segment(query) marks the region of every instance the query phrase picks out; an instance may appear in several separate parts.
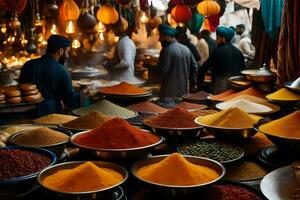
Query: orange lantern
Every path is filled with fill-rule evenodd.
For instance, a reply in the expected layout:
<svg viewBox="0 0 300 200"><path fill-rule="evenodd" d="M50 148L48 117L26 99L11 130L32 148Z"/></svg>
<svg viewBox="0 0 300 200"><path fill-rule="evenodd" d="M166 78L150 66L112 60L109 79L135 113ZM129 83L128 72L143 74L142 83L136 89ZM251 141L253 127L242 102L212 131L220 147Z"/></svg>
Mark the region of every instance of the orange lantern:
<svg viewBox="0 0 300 200"><path fill-rule="evenodd" d="M104 24L114 24L118 21L119 17L119 15L115 8L109 5L103 5L97 12L97 19L103 23Z"/></svg>
<svg viewBox="0 0 300 200"><path fill-rule="evenodd" d="M76 3L72 0L64 0L62 4L60 5L59 10L59 14L61 19L67 21L73 21L77 20L80 14L80 11Z"/></svg>
<svg viewBox="0 0 300 200"><path fill-rule="evenodd" d="M213 15L217 15L220 11L220 9L221 9L219 4L213 0L204 0L198 4L197 7L197 11L202 15L206 17L213 16Z"/></svg>
<svg viewBox="0 0 300 200"><path fill-rule="evenodd" d="M176 22L185 22L191 19L192 15L191 9L187 6L181 3L180 3L174 7L171 12L171 15Z"/></svg>

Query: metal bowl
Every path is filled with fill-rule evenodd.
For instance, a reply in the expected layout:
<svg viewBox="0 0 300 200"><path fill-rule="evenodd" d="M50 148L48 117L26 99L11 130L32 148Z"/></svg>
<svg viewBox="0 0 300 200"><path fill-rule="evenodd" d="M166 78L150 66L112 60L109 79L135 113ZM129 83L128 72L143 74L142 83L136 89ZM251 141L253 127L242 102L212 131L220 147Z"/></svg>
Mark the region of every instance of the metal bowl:
<svg viewBox="0 0 300 200"><path fill-rule="evenodd" d="M291 86L293 83L293 81L289 81L289 82L284 83L284 86L291 90L292 91L298 93L300 93L300 87L291 87Z"/></svg>
<svg viewBox="0 0 300 200"><path fill-rule="evenodd" d="M152 149L156 146L160 144L165 140L162 136L157 136L161 138L160 139L159 141L153 144L141 147L122 149L115 149L95 148L89 147L78 144L73 140L80 135L85 134L90 131L85 131L77 133L70 137L70 142L74 145L80 148L81 153L89 155L92 155L98 158L108 160L118 160L116 161L124 160L129 161L127 160L134 161L143 158L147 157L150 153Z"/></svg>
<svg viewBox="0 0 300 200"><path fill-rule="evenodd" d="M91 161L95 164L100 167L103 167L112 169L120 173L124 178L122 181L117 184L110 187L97 190L93 191L77 192L68 192L55 190L50 188L43 184L43 180L48 176L53 174L60 170L68 169L72 169L87 161L74 161L72 162L67 162L59 164L49 167L45 169L40 172L37 179L39 184L48 190L54 193L59 197L64 199L73 200L88 200L92 199L103 200L111 199L111 196L115 194L113 194L114 189L121 185L122 184L126 181L128 177L128 173L127 170L119 165L113 163L96 161ZM77 181L81 181L79 178L78 180L74 180L74 182Z"/></svg>
<svg viewBox="0 0 300 200"><path fill-rule="evenodd" d="M14 198L19 196L22 194L27 193L35 187L36 183L36 178L39 172L38 172L24 176L9 179L5 180L0 180L0 198L1 200L10 199L14 199ZM27 147L7 146L9 147L0 148L0 149L4 150L5 149L16 149L33 152L37 153L50 157L51 161L50 165L49 166L53 165L56 161L56 155L51 152L47 150L39 148Z"/></svg>
<svg viewBox="0 0 300 200"><path fill-rule="evenodd" d="M207 158L191 156L184 156L188 161L194 164L205 166L215 170L221 175L216 179L210 182L196 185L185 186L167 185L157 183L145 180L141 178L137 175L137 171L142 167L159 162L160 161L167 157L169 155L159 155L161 156L156 156L147 158L139 161L133 164L132 168L131 166L131 171L135 178L136 178L140 181L156 190L177 198L182 196L182 197L199 191L205 189L212 184L218 181L225 175L225 171L226 171L223 165L216 161Z"/></svg>
<svg viewBox="0 0 300 200"><path fill-rule="evenodd" d="M40 148L46 149L52 152L59 158L61 158L64 153L65 148L68 142L69 142L67 139L66 141L54 144L53 145L43 146L37 147ZM29 131L23 131L19 132L10 136L8 139L9 143L13 145L19 146L23 146L25 145L21 145L15 142L15 139L24 133ZM51 129L56 131L61 132L69 136L69 137L72 136L72 133L66 129L49 127Z"/></svg>
<svg viewBox="0 0 300 200"><path fill-rule="evenodd" d="M92 130L90 129L81 129L64 126L63 124L58 124L58 127L64 129L71 131L73 133L75 133L85 131Z"/></svg>
<svg viewBox="0 0 300 200"><path fill-rule="evenodd" d="M243 76L234 76L228 79L228 80L230 84L233 88L233 89L238 90L238 91L247 89L249 86L250 88L251 82L248 80Z"/></svg>
<svg viewBox="0 0 300 200"><path fill-rule="evenodd" d="M248 80L255 82L265 83L274 82L276 79L276 74L268 69L269 68L263 67L262 68L256 69L244 70L240 72L244 75L245 75Z"/></svg>

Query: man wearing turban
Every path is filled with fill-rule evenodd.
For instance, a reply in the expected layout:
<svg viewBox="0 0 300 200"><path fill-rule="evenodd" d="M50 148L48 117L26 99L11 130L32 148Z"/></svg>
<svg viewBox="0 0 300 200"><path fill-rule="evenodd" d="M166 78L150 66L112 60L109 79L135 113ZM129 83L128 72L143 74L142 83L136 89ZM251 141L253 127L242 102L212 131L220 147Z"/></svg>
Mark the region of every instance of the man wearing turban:
<svg viewBox="0 0 300 200"><path fill-rule="evenodd" d="M19 83L32 83L36 84L37 88L43 97L44 101L38 104L37 108L34 112L32 117L37 117L53 113L61 113L63 107L62 103L67 106L71 108L79 107L80 103L80 96L79 92L74 91L69 73L68 72L63 65L68 55L70 48L71 41L63 36L57 35L51 35L48 40L47 50L46 54L36 59L31 60L25 63L22 68L21 73L19 79Z"/></svg>
<svg viewBox="0 0 300 200"><path fill-rule="evenodd" d="M203 83L206 72L211 68L212 79L211 92L214 94L220 93L230 88L228 79L233 76L240 75L241 70L245 68L244 58L240 50L231 44L231 39L233 38L234 34L233 30L227 27L219 26L216 31L217 38L216 41L218 46L212 53L209 57L207 61L199 69L199 74L198 81Z"/></svg>
<svg viewBox="0 0 300 200"><path fill-rule="evenodd" d="M177 34L177 30L165 24L160 24L158 28L160 35L160 41L163 47L160 53L158 64L161 74L161 91L160 95L161 99L166 99L170 98L179 97L189 92L189 88L195 88L197 83L196 79L198 66L192 53L187 47L181 44L176 41L175 36Z"/></svg>

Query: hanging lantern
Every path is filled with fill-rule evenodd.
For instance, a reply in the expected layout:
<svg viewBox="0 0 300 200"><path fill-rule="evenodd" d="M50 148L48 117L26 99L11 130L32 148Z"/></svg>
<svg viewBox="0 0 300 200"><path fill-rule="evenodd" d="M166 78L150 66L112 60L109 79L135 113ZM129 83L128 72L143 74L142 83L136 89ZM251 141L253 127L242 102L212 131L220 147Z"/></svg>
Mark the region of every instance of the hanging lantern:
<svg viewBox="0 0 300 200"><path fill-rule="evenodd" d="M90 14L89 11L89 0L86 0L85 3L85 7L79 17L77 21L77 24L79 28L86 31L90 30L94 28L97 22L97 20L94 15Z"/></svg>
<svg viewBox="0 0 300 200"><path fill-rule="evenodd" d="M148 24L151 29L154 29L158 27L160 23L161 25L162 21L162 18L158 16L154 17L150 20Z"/></svg>
<svg viewBox="0 0 300 200"><path fill-rule="evenodd" d="M104 24L114 24L118 21L119 15L115 8L109 5L103 5L97 12L97 19L103 23Z"/></svg>
<svg viewBox="0 0 300 200"><path fill-rule="evenodd" d="M37 47L35 43L35 35L36 37L35 32L35 28L31 28L30 31L30 37L28 42L25 48L28 53L36 53L37 49Z"/></svg>
<svg viewBox="0 0 300 200"><path fill-rule="evenodd" d="M79 40L78 39L74 39L72 42L72 48L77 49L81 46L81 44Z"/></svg>
<svg viewBox="0 0 300 200"><path fill-rule="evenodd" d="M71 34L75 32L75 26L73 22L74 21L69 21L66 28L66 33Z"/></svg>
<svg viewBox="0 0 300 200"><path fill-rule="evenodd" d="M198 4L197 7L197 11L202 15L206 17L213 16L213 15L217 15L220 11L221 8L220 7L218 3L213 0L204 0Z"/></svg>
<svg viewBox="0 0 300 200"><path fill-rule="evenodd" d="M19 29L21 25L21 22L19 21L17 13L15 12L12 17L10 21L9 22L9 27L10 29L15 30Z"/></svg>
<svg viewBox="0 0 300 200"><path fill-rule="evenodd" d="M96 26L96 28L97 32L102 33L104 33L106 30L106 28L104 24L100 21L99 21Z"/></svg>
<svg viewBox="0 0 300 200"><path fill-rule="evenodd" d="M62 20L69 21L73 21L77 20L80 14L79 8L78 7L76 3L72 0L64 0L62 4L60 5L59 10L59 14Z"/></svg>
<svg viewBox="0 0 300 200"><path fill-rule="evenodd" d="M115 36L113 41L116 43L119 41L119 37L117 36Z"/></svg>
<svg viewBox="0 0 300 200"><path fill-rule="evenodd" d="M4 22L3 24L2 22L1 27L0 29L3 34L5 34L7 30L6 24Z"/></svg>
<svg viewBox="0 0 300 200"><path fill-rule="evenodd" d="M187 26L188 28L191 32L192 33L198 33L201 28L202 24L203 24L204 18L203 16L196 12L194 14L193 12L192 18L187 22Z"/></svg>
<svg viewBox="0 0 300 200"><path fill-rule="evenodd" d="M178 22L185 22L191 19L192 15L191 9L187 6L181 3L177 5L172 9L171 14L175 21Z"/></svg>
<svg viewBox="0 0 300 200"><path fill-rule="evenodd" d="M148 23L149 19L144 11L143 13L142 11L140 19L141 23L145 24Z"/></svg>
<svg viewBox="0 0 300 200"><path fill-rule="evenodd" d="M102 40L103 42L104 38L104 33L100 33L99 36L100 40Z"/></svg>
<svg viewBox="0 0 300 200"><path fill-rule="evenodd" d="M51 34L55 35L59 33L58 32L57 29L56 24L53 24L50 31L51 33Z"/></svg>

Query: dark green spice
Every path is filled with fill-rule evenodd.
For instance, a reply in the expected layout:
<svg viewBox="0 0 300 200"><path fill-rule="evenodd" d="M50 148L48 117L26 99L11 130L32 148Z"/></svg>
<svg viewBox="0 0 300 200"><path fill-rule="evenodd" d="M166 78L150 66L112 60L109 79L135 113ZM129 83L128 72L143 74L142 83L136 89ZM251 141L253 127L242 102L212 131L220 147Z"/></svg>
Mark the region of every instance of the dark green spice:
<svg viewBox="0 0 300 200"><path fill-rule="evenodd" d="M189 143L183 144L182 145L178 147L178 152L185 155L189 155L202 157L206 157L220 162L223 163L229 162L239 158L243 156L244 153L243 150L230 144L225 143L216 141L217 140L210 139L206 140L197 140Z"/></svg>

